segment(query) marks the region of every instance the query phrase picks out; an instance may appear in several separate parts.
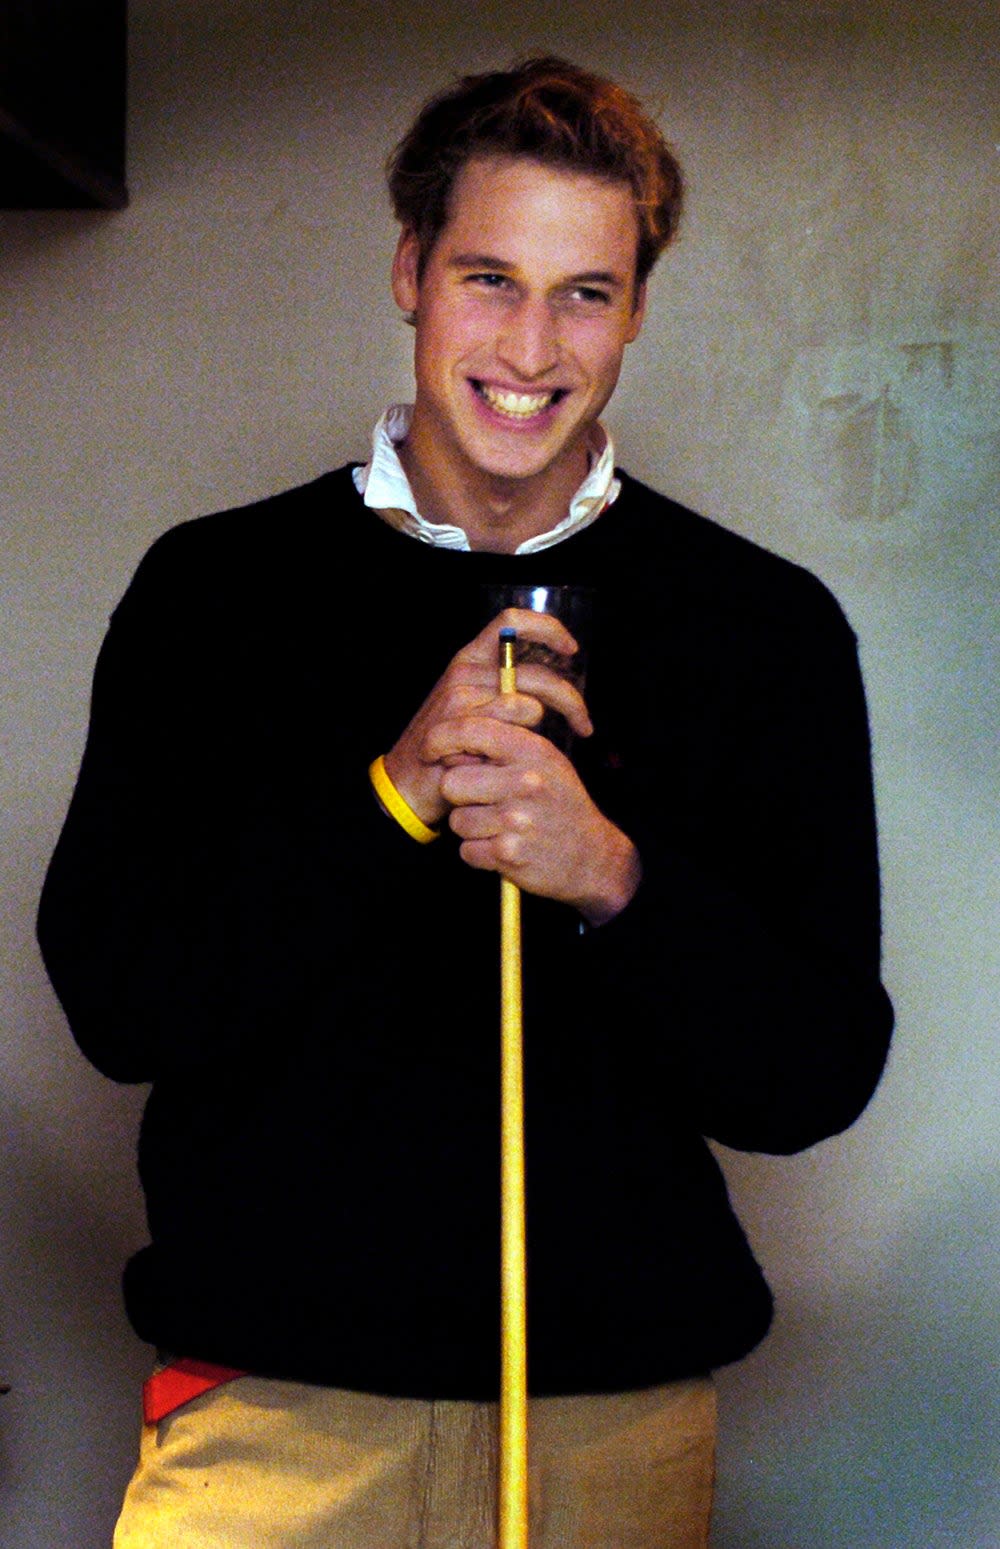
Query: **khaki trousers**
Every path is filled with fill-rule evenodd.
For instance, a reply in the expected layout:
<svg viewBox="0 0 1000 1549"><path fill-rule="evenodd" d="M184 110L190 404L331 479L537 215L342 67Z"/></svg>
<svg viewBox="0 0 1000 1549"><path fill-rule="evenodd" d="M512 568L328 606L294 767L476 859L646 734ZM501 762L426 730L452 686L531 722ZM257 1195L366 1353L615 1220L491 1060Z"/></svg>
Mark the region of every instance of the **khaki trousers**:
<svg viewBox="0 0 1000 1549"><path fill-rule="evenodd" d="M496 1542L496 1404L394 1399L248 1377L217 1388L144 1430L139 1467L128 1489L113 1549L490 1549ZM714 1474L716 1405L714 1383L707 1377L633 1393L531 1400L530 1412L530 1549L707 1549Z"/></svg>

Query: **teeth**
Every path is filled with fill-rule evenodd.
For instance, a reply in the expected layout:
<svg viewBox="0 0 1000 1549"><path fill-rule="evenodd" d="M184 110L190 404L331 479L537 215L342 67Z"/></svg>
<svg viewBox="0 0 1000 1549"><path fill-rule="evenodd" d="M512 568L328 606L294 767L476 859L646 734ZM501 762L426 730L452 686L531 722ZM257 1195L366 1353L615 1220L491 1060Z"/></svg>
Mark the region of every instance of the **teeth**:
<svg viewBox="0 0 1000 1549"><path fill-rule="evenodd" d="M507 391L498 390L483 383L478 385L481 395L490 406L501 413L517 418L528 418L548 407L555 395L552 391L540 394L523 394Z"/></svg>

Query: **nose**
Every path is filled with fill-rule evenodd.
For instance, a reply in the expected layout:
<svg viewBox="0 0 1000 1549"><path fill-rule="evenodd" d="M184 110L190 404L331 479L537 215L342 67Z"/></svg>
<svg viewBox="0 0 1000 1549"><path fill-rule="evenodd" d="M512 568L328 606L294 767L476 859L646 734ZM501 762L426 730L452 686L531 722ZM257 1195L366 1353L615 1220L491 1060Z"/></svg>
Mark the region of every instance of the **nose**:
<svg viewBox="0 0 1000 1549"><path fill-rule="evenodd" d="M525 298L506 315L496 346L498 359L513 370L522 379L528 381L542 377L556 365L560 352L558 333L555 320L545 301Z"/></svg>

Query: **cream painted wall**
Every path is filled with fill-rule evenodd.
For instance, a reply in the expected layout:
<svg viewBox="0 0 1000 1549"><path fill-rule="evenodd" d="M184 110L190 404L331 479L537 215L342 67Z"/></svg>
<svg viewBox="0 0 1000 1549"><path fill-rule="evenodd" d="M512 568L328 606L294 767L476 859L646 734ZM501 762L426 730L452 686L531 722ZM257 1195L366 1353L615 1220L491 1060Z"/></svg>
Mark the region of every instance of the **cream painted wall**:
<svg viewBox="0 0 1000 1549"><path fill-rule="evenodd" d="M42 971L32 937L34 904L81 756L91 669L107 615L150 539L178 519L292 484L360 452L382 401L407 392L409 333L394 316L385 284L394 229L379 187L381 159L419 98L448 73L498 64L520 49L552 48L623 77L657 106L690 171L690 213L683 239L656 277L653 310L611 414L623 462L659 487L819 571L843 599L860 635L871 702L885 878L887 974L900 1025L889 1072L870 1110L848 1135L795 1159L723 1157L743 1215L779 1296L776 1329L764 1348L721 1379L723 1426L716 1549L994 1549L1000 1541L997 961L998 453L996 266L998 135L993 94L1000 25L989 5L847 0L633 4L606 16L552 0L529 23L501 4L323 5L317 0L133 0L129 210L119 215L0 213L0 628L3 759L0 768L0 1149L0 1374L14 1389L0 1401L0 1517L7 1549L102 1549L135 1452L137 1387L148 1361L119 1310L119 1267L144 1233L132 1155L143 1093L106 1084L76 1055Z"/></svg>

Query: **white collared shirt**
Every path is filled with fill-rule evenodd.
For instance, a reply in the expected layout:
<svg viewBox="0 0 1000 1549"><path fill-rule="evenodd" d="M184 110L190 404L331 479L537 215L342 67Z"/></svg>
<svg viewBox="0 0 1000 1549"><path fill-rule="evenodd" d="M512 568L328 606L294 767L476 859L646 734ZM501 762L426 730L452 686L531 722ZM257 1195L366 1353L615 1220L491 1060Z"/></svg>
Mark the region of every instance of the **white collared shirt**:
<svg viewBox="0 0 1000 1549"><path fill-rule="evenodd" d="M463 529L454 525L428 522L417 510L412 490L396 449L408 432L414 406L408 404L394 404L381 416L373 432L371 461L353 470L354 482L365 503L396 529L434 546L470 552L469 538ZM593 522L618 496L621 486L614 474L614 452L610 436L599 424L594 431L594 443L589 450L590 468L571 502L568 514L555 527L518 545L515 554L533 554L554 545Z"/></svg>

